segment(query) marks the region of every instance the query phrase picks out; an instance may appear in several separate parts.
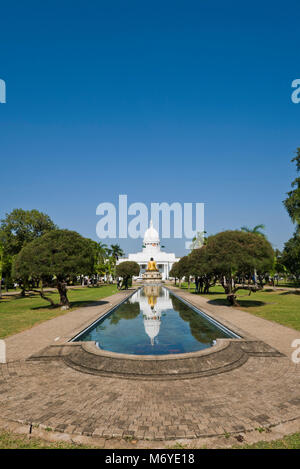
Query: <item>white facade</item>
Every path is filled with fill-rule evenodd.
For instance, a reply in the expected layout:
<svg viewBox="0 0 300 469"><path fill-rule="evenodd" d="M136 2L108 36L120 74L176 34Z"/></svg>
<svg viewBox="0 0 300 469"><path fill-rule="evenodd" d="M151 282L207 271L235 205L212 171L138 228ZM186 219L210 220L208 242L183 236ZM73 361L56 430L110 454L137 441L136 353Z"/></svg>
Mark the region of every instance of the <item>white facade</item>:
<svg viewBox="0 0 300 469"><path fill-rule="evenodd" d="M172 309L173 307L169 292L166 288L162 290L160 286L156 285L147 285L142 289L138 290L128 301L131 303L139 302L140 308L143 315L143 319L145 331L150 339L151 345L154 345L154 340L159 334L161 323L161 316L163 311ZM159 302L156 301L159 296Z"/></svg>
<svg viewBox="0 0 300 469"><path fill-rule="evenodd" d="M152 257L156 263L158 268L162 275L162 279L164 280L168 279L170 270L175 262L179 261L180 258L176 258L174 253L168 253L161 251L160 246L160 241L158 231L153 227L152 220L150 226L146 231L144 237L143 244L144 246L141 252L136 253L128 255L128 258L123 258L119 259L118 263L126 261L134 261L140 265L140 271L139 278L146 271L148 263Z"/></svg>

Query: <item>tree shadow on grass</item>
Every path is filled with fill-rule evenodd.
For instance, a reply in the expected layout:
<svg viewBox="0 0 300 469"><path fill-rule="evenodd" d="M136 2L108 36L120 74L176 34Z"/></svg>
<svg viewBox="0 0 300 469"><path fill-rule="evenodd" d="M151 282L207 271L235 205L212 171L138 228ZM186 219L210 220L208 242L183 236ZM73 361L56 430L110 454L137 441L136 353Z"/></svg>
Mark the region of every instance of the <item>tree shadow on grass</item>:
<svg viewBox="0 0 300 469"><path fill-rule="evenodd" d="M281 295L292 295L290 294L296 295L300 295L300 291L298 290L294 290L290 291L286 291L278 294Z"/></svg>
<svg viewBox="0 0 300 469"><path fill-rule="evenodd" d="M240 306L245 308L252 307L260 307L265 305L268 304L262 301L252 300L245 300L237 298L237 300ZM212 305L231 306L226 298L216 298L218 299L209 300L208 303Z"/></svg>
<svg viewBox="0 0 300 469"><path fill-rule="evenodd" d="M101 306L109 303L107 302L109 301L98 300L100 301L88 300L82 300L80 301L70 301L70 309L77 308L83 308L87 306ZM46 304L42 306L34 306L33 308L29 308L32 310L41 309L46 309L48 310L61 308L61 305L57 304L53 306L49 304Z"/></svg>
<svg viewBox="0 0 300 469"><path fill-rule="evenodd" d="M79 301L70 301L70 309L91 306L99 306L110 303L107 301L101 300L97 301L91 300L83 300ZM62 307L60 306L62 305L57 304L53 306L49 304L45 304L45 305L37 307L33 307L29 309L34 310L54 310Z"/></svg>
<svg viewBox="0 0 300 469"><path fill-rule="evenodd" d="M191 291L191 293L199 295L204 295L204 296L208 295L208 296L212 295L216 296L214 295L224 295L224 291L210 291L207 293L198 293L195 291Z"/></svg>
<svg viewBox="0 0 300 469"><path fill-rule="evenodd" d="M79 301L70 301L70 307L73 308L78 308L88 306L99 306L110 303L108 301L102 300L94 301L96 300L83 300Z"/></svg>

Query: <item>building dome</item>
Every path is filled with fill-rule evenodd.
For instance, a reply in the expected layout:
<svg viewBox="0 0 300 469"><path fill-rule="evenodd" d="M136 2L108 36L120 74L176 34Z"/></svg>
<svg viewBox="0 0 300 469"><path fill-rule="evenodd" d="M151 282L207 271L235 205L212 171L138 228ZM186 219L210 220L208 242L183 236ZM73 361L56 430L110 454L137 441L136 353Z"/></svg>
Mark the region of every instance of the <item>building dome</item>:
<svg viewBox="0 0 300 469"><path fill-rule="evenodd" d="M144 323L145 331L149 337L151 342L152 347L154 344L154 338L159 334L161 321L161 313L157 313L157 312L153 310L150 313L144 314Z"/></svg>
<svg viewBox="0 0 300 469"><path fill-rule="evenodd" d="M150 227L145 231L144 238L144 243L145 245L150 244L159 244L160 242L159 235L157 231L153 226L152 219L150 222Z"/></svg>

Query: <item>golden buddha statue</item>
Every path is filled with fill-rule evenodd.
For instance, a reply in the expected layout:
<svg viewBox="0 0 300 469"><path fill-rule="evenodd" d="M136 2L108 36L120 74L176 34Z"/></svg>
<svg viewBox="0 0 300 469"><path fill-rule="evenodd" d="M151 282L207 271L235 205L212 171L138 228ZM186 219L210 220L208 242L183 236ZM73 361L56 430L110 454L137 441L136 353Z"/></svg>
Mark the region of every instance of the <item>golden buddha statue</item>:
<svg viewBox="0 0 300 469"><path fill-rule="evenodd" d="M156 263L153 259L152 257L148 263L146 271L149 272L147 271L153 272L153 271L157 272L159 271L157 267Z"/></svg>

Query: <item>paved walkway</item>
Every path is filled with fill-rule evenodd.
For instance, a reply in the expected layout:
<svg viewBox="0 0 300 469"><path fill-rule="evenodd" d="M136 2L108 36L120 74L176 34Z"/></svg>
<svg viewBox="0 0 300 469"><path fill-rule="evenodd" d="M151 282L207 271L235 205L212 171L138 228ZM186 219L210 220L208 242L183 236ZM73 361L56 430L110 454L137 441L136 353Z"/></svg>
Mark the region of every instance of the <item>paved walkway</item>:
<svg viewBox="0 0 300 469"><path fill-rule="evenodd" d="M78 332L84 329L99 317L132 293L131 289L130 291L122 291L113 295L100 300L91 306L82 307L37 325L27 330L9 337L5 339L7 356L7 361L13 361L25 359L45 347L56 343L60 343L72 338Z"/></svg>
<svg viewBox="0 0 300 469"><path fill-rule="evenodd" d="M25 361L24 358L44 347L52 344L56 337L70 337L74 333L125 297L123 292L104 300L108 302L94 307L80 309L46 322L7 340L10 363L0 366L0 415L5 422L17 422L49 429L71 435L90 435L103 441L109 438L145 440L149 441L198 438L250 431L263 427L273 427L286 422L300 422L300 365L293 364L290 358L290 344L292 339L300 337L300 332L269 322L233 308L208 305L205 299L176 289L177 293L234 329L264 341L287 355L283 357L250 357L245 364L233 370L220 374L191 379L145 381L92 375L80 372L59 361Z"/></svg>

